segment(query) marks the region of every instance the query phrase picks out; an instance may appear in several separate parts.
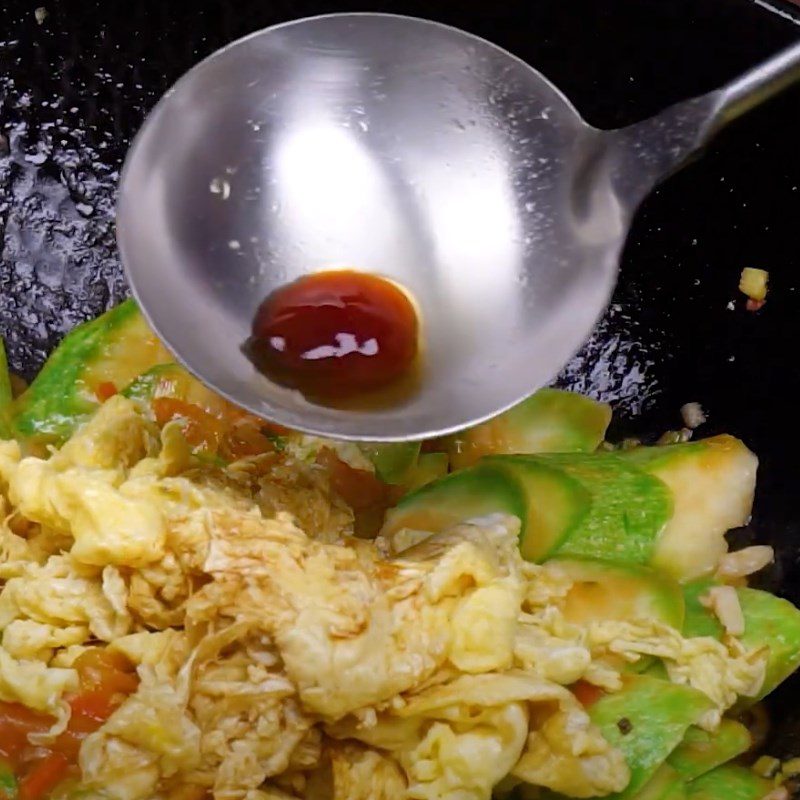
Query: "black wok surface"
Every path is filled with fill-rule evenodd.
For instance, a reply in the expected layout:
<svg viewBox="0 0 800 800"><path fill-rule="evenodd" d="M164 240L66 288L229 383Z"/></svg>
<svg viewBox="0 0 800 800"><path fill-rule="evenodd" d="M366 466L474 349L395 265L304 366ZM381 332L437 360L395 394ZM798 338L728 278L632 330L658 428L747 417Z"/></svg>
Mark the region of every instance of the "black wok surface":
<svg viewBox="0 0 800 800"><path fill-rule="evenodd" d="M800 36L800 11L781 0L632 0L507 0L502 3L318 0L197 0L184 10L164 0L5 1L0 16L0 325L14 370L30 379L65 331L120 300L127 293L114 242L113 205L118 171L131 137L160 94L191 65L226 42L271 23L304 15L341 10L381 10L432 17L485 36L530 61L562 88L590 122L607 128L633 122L676 100L710 89ZM727 431L743 438L762 460L753 524L735 536L774 544L780 559L766 580L773 589L800 604L800 532L797 412L800 380L794 352L800 340L800 121L800 86L737 123L714 142L705 157L665 183L640 209L624 254L621 278L611 306L592 339L558 379L560 384L615 403L614 436L649 435L680 426L679 407L687 401L700 401L710 417L700 434ZM800 678L781 688L773 702L777 727L770 746L776 754L800 753ZM748 313L737 290L739 272L746 265L770 270L770 295L759 313ZM47 10L41 24L35 16L37 5Z"/></svg>

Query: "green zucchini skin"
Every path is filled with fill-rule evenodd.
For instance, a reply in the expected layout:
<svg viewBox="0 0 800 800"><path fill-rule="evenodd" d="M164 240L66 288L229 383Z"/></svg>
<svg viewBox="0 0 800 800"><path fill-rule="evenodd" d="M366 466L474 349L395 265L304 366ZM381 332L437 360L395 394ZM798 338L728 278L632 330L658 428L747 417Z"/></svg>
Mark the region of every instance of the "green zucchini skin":
<svg viewBox="0 0 800 800"><path fill-rule="evenodd" d="M388 511L381 533L397 550L405 549L399 544L403 530L409 530L436 533L470 518L481 517L496 513L505 513L519 518L524 528L526 502L523 488L501 471L487 464L481 464L475 467L450 474L407 495L393 508Z"/></svg>
<svg viewBox="0 0 800 800"><path fill-rule="evenodd" d="M623 753L631 774L630 782L623 791L606 796L608 800L681 800L685 797L683 780L666 762L667 757L682 740L686 732L710 706L708 698L697 690L645 675L627 675L621 691L603 696L588 708L589 717L600 729L607 741ZM567 800L567 796L546 790L535 796L543 800ZM522 786L517 795L523 797L530 787Z"/></svg>
<svg viewBox="0 0 800 800"><path fill-rule="evenodd" d="M669 764L663 764L643 788L631 800L685 800L687 796L686 784L681 775L674 770Z"/></svg>
<svg viewBox="0 0 800 800"><path fill-rule="evenodd" d="M684 596L680 585L672 579L648 567L630 564L621 564L594 559L556 559L548 561L548 567L553 567L567 574L575 582L564 599L563 614L567 622L584 625L594 621L614 620L625 621L636 619L655 619L680 631L684 621Z"/></svg>
<svg viewBox="0 0 800 800"><path fill-rule="evenodd" d="M668 763L678 772L684 781L690 781L746 752L751 747L752 738L746 727L737 721L725 717L716 732L711 733L695 727L689 729L683 741L673 752L668 759Z"/></svg>
<svg viewBox="0 0 800 800"><path fill-rule="evenodd" d="M611 419L611 409L609 405L575 393L545 387L507 411L488 421L449 437L444 441L454 468L460 469L473 465L483 456L502 454L527 454L549 452L593 452L602 441Z"/></svg>
<svg viewBox="0 0 800 800"><path fill-rule="evenodd" d="M746 703L753 703L763 698L800 667L800 610L787 600L758 589L744 587L736 589L745 623L745 633L738 638L747 649L768 648L766 673L764 685L756 698L747 698ZM715 581L707 579L691 582L684 587L686 611L683 633L686 637L709 636L721 639L725 630L712 612L700 603L700 598L710 587L717 585ZM746 704L743 699L739 705Z"/></svg>
<svg viewBox="0 0 800 800"><path fill-rule="evenodd" d="M18 783L10 764L0 757L0 800L15 800L18 796Z"/></svg>
<svg viewBox="0 0 800 800"><path fill-rule="evenodd" d="M406 496L388 515L382 533L390 541L403 527L434 532L469 518L499 512L514 514L521 519L520 547L523 557L537 563L551 557L592 557L618 563L645 564L650 560L660 534L670 515L671 499L665 485L658 479L625 462L613 453L599 454L551 454L535 456L496 456L484 458L477 466L459 471Z"/></svg>
<svg viewBox="0 0 800 800"><path fill-rule="evenodd" d="M750 770L742 766L727 764L710 771L687 784L687 800L761 800L775 787L770 781L760 777Z"/></svg>
<svg viewBox="0 0 800 800"><path fill-rule="evenodd" d="M172 359L148 327L133 300L127 300L94 320L82 324L70 331L51 355L38 375L28 388L11 406L8 421L10 431L15 437L60 445L95 411L100 402L95 394L98 384L111 383L118 389L124 388L138 375L156 364Z"/></svg>
<svg viewBox="0 0 800 800"><path fill-rule="evenodd" d="M410 442L384 443L377 442L360 444L360 449L373 463L376 473L384 482L399 485L404 484L417 463L420 454L421 442Z"/></svg>
<svg viewBox="0 0 800 800"><path fill-rule="evenodd" d="M758 461L754 454L739 440L731 436L722 435L695 442L657 447L641 447L621 452L618 456L664 482L673 498L673 510L653 554L653 565L683 582L712 574L728 548L724 536L728 530L746 524L752 510Z"/></svg>
<svg viewBox="0 0 800 800"><path fill-rule="evenodd" d="M704 694L690 687L663 681L646 675L627 675L621 691L604 696L588 709L591 718L609 742L623 752L631 772L631 782L622 792L608 796L614 800L628 800L635 797L652 778L674 749L683 739L689 727L695 724L710 707L710 702ZM630 724L629 733L619 724L624 718Z"/></svg>

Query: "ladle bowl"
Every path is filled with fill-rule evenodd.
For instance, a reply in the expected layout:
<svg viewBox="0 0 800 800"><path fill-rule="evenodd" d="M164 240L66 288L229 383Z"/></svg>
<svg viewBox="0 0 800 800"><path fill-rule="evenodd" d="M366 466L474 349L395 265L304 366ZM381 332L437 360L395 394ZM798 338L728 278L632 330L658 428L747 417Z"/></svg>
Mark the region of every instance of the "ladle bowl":
<svg viewBox="0 0 800 800"><path fill-rule="evenodd" d="M295 21L257 32L218 51L185 74L151 112L130 150L121 178L117 235L130 285L151 325L184 365L217 391L264 418L310 433L355 439L395 441L441 435L490 418L547 383L582 344L605 307L616 280L619 257L635 209L653 185L679 167L725 123L800 76L800 42L719 91L679 104L646 121L618 131L601 131L587 124L566 97L541 74L508 52L476 36L434 22L385 14L338 14ZM403 285L417 301L423 328L424 364L418 391L393 406L348 410L318 405L258 374L241 349L260 301L274 289L309 272L345 267L381 274Z"/></svg>

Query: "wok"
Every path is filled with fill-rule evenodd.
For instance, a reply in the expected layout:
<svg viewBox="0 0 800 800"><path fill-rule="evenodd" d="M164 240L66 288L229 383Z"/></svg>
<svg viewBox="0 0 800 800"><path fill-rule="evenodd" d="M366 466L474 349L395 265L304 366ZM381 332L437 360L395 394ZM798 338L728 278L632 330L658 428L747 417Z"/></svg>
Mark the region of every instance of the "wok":
<svg viewBox="0 0 800 800"><path fill-rule="evenodd" d="M294 17L343 10L377 10L430 17L479 34L529 61L562 88L589 122L602 128L630 124L677 100L709 90L800 37L800 7L778 0L569 0L506 0L502 3L322 0L197 0L187 12L161 0L41 1L6 0L0 26L0 332L6 339L12 369L30 379L65 331L120 300L126 293L114 240L114 193L122 158L134 132L162 92L195 62L227 42L256 29ZM800 336L800 246L800 132L796 120L800 88L795 88L743 119L713 142L706 157L663 184L640 208L624 253L620 281L609 309L590 340L559 377L558 384L614 403L613 437L650 436L680 426L679 407L698 400L709 414L701 435L726 431L741 437L762 459L752 525L732 534L741 542L758 541L775 545L778 563L763 579L768 588L800 604L800 518L796 488L800 442L795 419L800 380L793 353ZM769 750L779 756L800 753L800 677L795 676L773 696L774 724ZM747 312L736 285L744 266L768 269L772 280L767 305L757 313Z"/></svg>

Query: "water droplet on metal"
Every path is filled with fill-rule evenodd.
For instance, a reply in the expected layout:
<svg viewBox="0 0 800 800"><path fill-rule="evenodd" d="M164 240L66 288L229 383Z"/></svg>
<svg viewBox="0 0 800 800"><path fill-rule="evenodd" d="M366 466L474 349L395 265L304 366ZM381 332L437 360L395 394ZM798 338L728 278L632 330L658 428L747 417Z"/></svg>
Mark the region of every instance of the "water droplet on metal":
<svg viewBox="0 0 800 800"><path fill-rule="evenodd" d="M231 188L229 183L225 178L215 177L210 181L209 190L212 194L219 195L222 200L227 200L229 197L231 192Z"/></svg>

